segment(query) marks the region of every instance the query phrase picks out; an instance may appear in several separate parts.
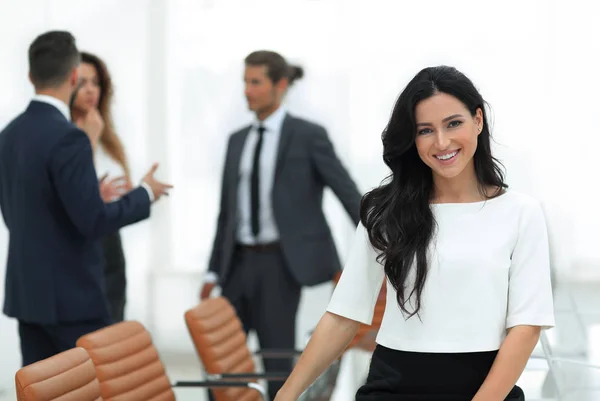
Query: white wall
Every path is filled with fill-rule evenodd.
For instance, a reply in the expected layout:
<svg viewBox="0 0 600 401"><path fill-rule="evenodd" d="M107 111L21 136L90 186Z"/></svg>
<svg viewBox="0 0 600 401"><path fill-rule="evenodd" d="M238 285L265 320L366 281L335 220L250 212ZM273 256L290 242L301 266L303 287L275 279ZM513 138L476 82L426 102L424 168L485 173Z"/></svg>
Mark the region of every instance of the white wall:
<svg viewBox="0 0 600 401"><path fill-rule="evenodd" d="M123 230L128 259L129 293L128 315L149 324L163 347L188 351L190 346L181 316L184 310L195 303L202 273L206 267L216 220L220 175L227 133L251 120L242 97L242 59L248 52L260 48L271 48L305 67L306 76L289 94L287 105L293 113L315 120L326 126L339 154L363 191L375 185L386 175L381 159L380 133L387 122L394 100L408 80L422 67L439 64L453 64L470 76L493 107L497 153L506 164L510 186L541 198L546 208L557 267L562 275L579 278L599 278L600 257L596 251L600 230L600 211L596 206L595 172L600 141L596 119L598 113L600 29L597 24L598 4L582 0L432 1L425 2L373 1L243 1L221 0L120 1L28 0L18 3L0 0L0 126L25 107L31 92L27 79L26 47L37 33L53 28L69 29L77 36L80 48L96 53L107 61L116 85L116 120L138 178L154 159L160 161L162 174L176 185L171 197L156 208L152 221ZM341 255L345 256L352 227L338 202L328 193L325 205ZM330 286L312 289L313 298L305 297L302 306L301 331L315 324L326 303ZM6 232L0 230L0 260L5 258ZM14 330L6 318L0 318L0 333Z"/></svg>

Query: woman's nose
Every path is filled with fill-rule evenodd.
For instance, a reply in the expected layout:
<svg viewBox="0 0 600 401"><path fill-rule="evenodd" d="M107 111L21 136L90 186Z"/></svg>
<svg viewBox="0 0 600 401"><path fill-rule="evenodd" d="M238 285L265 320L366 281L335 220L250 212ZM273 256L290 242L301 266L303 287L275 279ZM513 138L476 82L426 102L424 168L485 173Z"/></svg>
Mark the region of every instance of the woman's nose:
<svg viewBox="0 0 600 401"><path fill-rule="evenodd" d="M450 139L447 134L441 131L437 131L439 132L436 135L436 144L440 150L444 150L448 148L449 147L451 142Z"/></svg>

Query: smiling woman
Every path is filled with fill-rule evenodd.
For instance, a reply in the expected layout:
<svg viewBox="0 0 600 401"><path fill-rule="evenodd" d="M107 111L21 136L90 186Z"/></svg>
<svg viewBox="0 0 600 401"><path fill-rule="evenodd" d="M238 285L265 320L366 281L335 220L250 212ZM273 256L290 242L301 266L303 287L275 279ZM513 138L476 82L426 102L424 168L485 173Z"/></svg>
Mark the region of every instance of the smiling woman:
<svg viewBox="0 0 600 401"><path fill-rule="evenodd" d="M294 400L345 348L356 332L360 323L371 325L377 295L385 278L388 286L386 307L366 383L357 392L356 401L415 400L443 401L524 400L524 393L516 384L543 328L553 327L554 321L548 243L544 215L538 202L513 190L508 191L499 164L492 155L483 98L469 79L454 68L442 66L423 69L415 76L400 95L382 137L384 161L391 171L389 180L365 195L361 207L361 220L352 249L329 305L296 367L275 401Z"/></svg>
<svg viewBox="0 0 600 401"><path fill-rule="evenodd" d="M460 176L462 181L476 183L473 157L477 148L478 138L482 131L484 121L482 108L476 108L474 116L459 99L446 93L439 92L418 104L415 111L418 132L415 141L417 151L421 159L432 171L435 185L437 192L434 197L439 198L444 190L445 183L450 179L454 180L452 185L456 186L457 177ZM471 195L478 196L477 187Z"/></svg>
<svg viewBox="0 0 600 401"><path fill-rule="evenodd" d="M417 150L421 158L432 170L436 176L452 178L454 173L464 171L466 161L472 165L472 160L477 144L477 137L481 131L482 121L482 114L481 109L476 110L476 114L473 118L464 105L457 99L450 95L443 93L439 93L424 101L416 109L417 126L419 129L416 141ZM440 166L453 166L452 170L440 169ZM455 111L463 112L442 118ZM436 123L426 122L418 122L432 120Z"/></svg>
<svg viewBox="0 0 600 401"><path fill-rule="evenodd" d="M434 234L435 218L430 203L452 203L475 202L500 195L506 186L500 166L491 153L490 134L485 114L485 101L468 78L454 68L442 66L424 69L412 79L397 101L390 121L382 137L384 148L384 161L392 171L391 182L373 190L365 197L362 210L363 220L375 247L383 252L383 257L386 261L386 271L392 284L397 290L397 298L402 311L412 316L419 312L427 271L427 251ZM416 279L414 285L415 304L412 313L405 309L408 301L404 287L413 262L416 257Z"/></svg>

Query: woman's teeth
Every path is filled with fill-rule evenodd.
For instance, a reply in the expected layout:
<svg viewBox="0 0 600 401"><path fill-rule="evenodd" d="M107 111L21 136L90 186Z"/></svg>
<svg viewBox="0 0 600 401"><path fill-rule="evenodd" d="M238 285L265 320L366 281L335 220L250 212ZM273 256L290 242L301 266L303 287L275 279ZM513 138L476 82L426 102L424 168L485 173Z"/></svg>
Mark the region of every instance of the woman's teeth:
<svg viewBox="0 0 600 401"><path fill-rule="evenodd" d="M435 157L438 158L440 160L446 160L450 159L455 156L458 152L459 151L454 151L454 152L443 155L437 156Z"/></svg>

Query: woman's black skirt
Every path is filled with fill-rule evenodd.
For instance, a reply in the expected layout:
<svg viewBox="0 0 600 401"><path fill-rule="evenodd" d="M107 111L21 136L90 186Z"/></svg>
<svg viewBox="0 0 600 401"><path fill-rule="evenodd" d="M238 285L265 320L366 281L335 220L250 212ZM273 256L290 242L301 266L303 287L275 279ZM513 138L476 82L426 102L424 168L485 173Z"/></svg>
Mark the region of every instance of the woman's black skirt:
<svg viewBox="0 0 600 401"><path fill-rule="evenodd" d="M378 345L373 354L366 383L358 390L355 401L471 401L488 375L498 351L466 353L425 353L398 351ZM505 400L510 401L525 401L523 391L516 385Z"/></svg>
<svg viewBox="0 0 600 401"><path fill-rule="evenodd" d="M119 232L115 232L104 237L102 242L104 254L105 267L104 270L105 290L109 305L112 319L114 323L120 322L124 320L124 311L126 299L126 263L121 238Z"/></svg>

